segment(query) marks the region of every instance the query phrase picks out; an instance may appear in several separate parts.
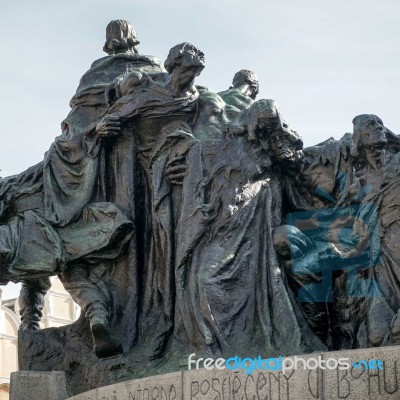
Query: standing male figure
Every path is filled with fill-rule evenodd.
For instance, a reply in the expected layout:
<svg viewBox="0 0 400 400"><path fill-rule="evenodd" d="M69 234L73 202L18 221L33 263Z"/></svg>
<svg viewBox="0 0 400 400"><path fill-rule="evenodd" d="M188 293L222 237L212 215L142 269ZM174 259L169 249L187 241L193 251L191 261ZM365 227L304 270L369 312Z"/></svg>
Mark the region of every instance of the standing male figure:
<svg viewBox="0 0 400 400"><path fill-rule="evenodd" d="M175 274L176 256L180 242L176 239L178 222L188 196L180 187L186 173L185 159L190 160L193 155L194 138L190 136L197 113L199 93L193 82L204 68L204 54L193 45L185 42L172 47L164 64L167 73L150 74L139 72L132 72L110 86L109 90L117 94L117 99L94 131L88 132L87 139L95 143L101 135L108 143L108 173L114 181L115 202L131 215L135 215L136 224L138 267L140 271L141 287L144 287L140 325L143 331L143 341L148 341L151 356L161 356L175 326ZM189 160L192 166L197 166L197 161Z"/></svg>

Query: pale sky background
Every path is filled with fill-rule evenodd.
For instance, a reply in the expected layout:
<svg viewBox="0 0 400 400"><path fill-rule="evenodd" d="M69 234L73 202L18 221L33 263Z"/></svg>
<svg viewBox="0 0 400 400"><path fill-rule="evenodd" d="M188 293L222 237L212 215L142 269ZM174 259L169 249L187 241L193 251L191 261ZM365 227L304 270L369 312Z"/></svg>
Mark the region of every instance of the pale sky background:
<svg viewBox="0 0 400 400"><path fill-rule="evenodd" d="M0 67L0 176L6 176L20 172L41 160L52 141L60 132L60 124L69 111L68 103L75 91L80 78L93 61L106 55L102 51L107 23L113 19L126 19L133 24L141 42L139 49L140 54L153 55L164 61L169 49L176 44L186 41L193 43L206 54L206 67L197 82L215 91L227 90L236 71L245 68L255 71L260 81L260 98L271 98L277 101L286 121L302 134L306 146L315 144L331 136L338 138L352 129L351 118L362 113L373 113L379 115L390 129L400 134L399 96L400 84L400 0L173 0L53 0L26 0L11 2L3 0L0 9L1 62ZM3 298L17 295L16 288L3 288Z"/></svg>

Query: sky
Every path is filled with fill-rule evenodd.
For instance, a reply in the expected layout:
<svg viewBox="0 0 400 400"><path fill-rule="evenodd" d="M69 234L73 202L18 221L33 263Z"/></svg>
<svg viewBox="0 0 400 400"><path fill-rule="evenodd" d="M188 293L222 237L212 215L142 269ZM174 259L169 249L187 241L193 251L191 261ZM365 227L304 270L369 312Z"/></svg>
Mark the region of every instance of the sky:
<svg viewBox="0 0 400 400"><path fill-rule="evenodd" d="M224 0L56 0L21 0L17 2L2 2L0 9L0 31L2 55L0 65L0 176L6 176L18 173L43 159L43 155L60 131L60 124L69 112L69 101L75 92L80 78L93 61L106 55L102 51L107 23L113 19L126 19L133 24L141 42L138 48L141 54L153 55L164 61L170 48L184 41L191 42L205 53L206 67L196 82L218 92L228 88L235 72L241 69L252 69L260 80L260 98L276 99L286 121L302 135L306 146L318 143L332 136L338 138L352 129L352 119L360 113L376 113L393 132L400 133L400 116L398 110L400 83L400 2L396 0ZM17 289L9 287L3 289L3 298L15 295Z"/></svg>

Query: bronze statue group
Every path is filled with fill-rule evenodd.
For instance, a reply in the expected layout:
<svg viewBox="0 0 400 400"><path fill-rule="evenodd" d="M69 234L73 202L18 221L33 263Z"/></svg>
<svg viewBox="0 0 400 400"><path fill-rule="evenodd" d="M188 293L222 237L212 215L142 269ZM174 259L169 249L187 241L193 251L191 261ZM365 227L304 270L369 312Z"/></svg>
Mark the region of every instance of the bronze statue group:
<svg viewBox="0 0 400 400"><path fill-rule="evenodd" d="M188 42L172 47L163 67L156 58L137 54L137 35L128 21L116 20L107 25L105 50L109 55L94 62L82 78L70 104L72 109L62 124L62 134L55 139L43 161L18 175L0 179L0 255L1 283L22 282L20 300L23 336L46 344L46 354L62 354L45 358L44 369L64 369L62 358L87 366L110 357L149 361L149 365L167 365L166 370L173 370L190 353L216 356L288 355L330 349L345 349L395 344L400 338L400 249L398 238L400 225L399 162L400 140L374 115L358 115L354 120L354 133L304 149L301 137L283 120L275 100L256 100L260 85L253 71L242 70L235 74L231 88L218 94L194 82L205 66L204 53ZM82 317L70 327L57 328L40 338L39 323L42 313L44 295L49 288L51 275L58 275L73 299L82 307ZM23 357L33 361L37 348ZM69 347L69 337L73 337L74 356ZM62 342L56 332L66 332Z"/></svg>

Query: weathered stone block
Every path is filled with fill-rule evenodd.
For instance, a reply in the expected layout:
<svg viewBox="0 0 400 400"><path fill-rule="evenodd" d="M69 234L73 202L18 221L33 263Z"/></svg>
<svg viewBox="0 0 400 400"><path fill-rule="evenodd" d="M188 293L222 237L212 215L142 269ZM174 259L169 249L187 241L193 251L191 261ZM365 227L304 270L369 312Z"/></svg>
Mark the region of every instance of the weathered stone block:
<svg viewBox="0 0 400 400"><path fill-rule="evenodd" d="M67 400L299 400L335 400L339 399L360 400L371 400L400 399L400 346L381 348L319 353L298 356L308 361L312 358L318 360L319 356L324 360L346 358L350 364L362 361L378 360L382 361L382 369L367 370L364 365L359 368L353 366L347 370L333 369L321 369L305 370L300 360L297 370L290 370L285 373L281 371L256 370L249 374L244 371L232 371L228 369L221 370L215 369L209 370L204 368L187 370L182 372L156 376L125 382L96 389L73 397ZM288 357L294 361L296 357ZM37 400L30 396L28 399Z"/></svg>
<svg viewBox="0 0 400 400"><path fill-rule="evenodd" d="M142 400L182 400L182 372L176 372L178 373L173 373L156 376L129 381L103 387L74 396L67 400Z"/></svg>
<svg viewBox="0 0 400 400"><path fill-rule="evenodd" d="M64 372L58 371L47 372L25 371L11 372L10 400L64 400L68 398L68 395L66 389L66 381Z"/></svg>

